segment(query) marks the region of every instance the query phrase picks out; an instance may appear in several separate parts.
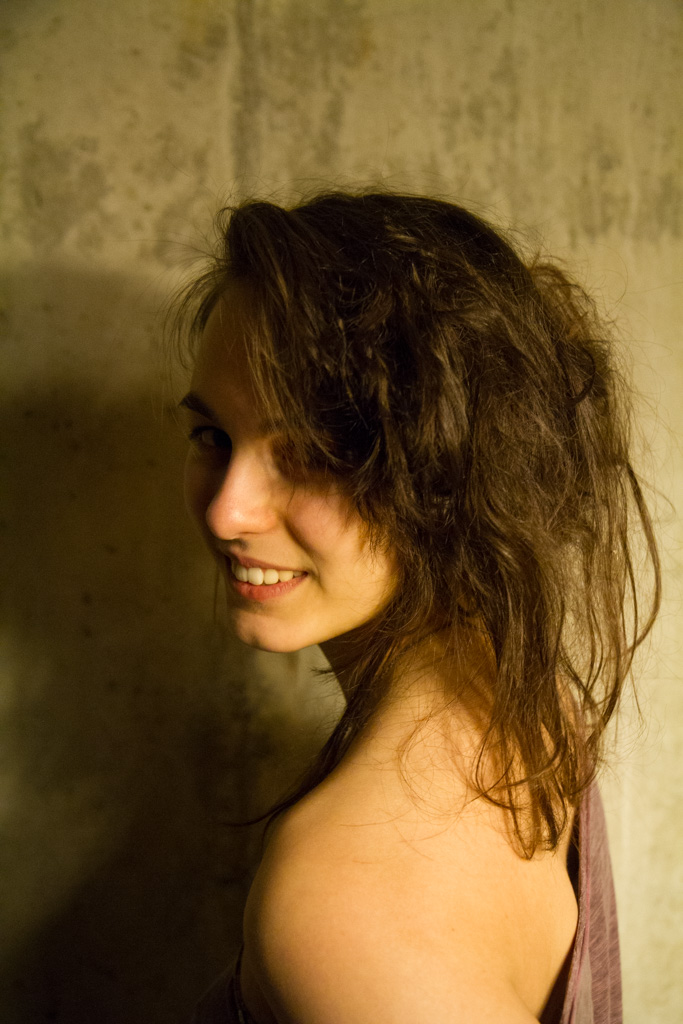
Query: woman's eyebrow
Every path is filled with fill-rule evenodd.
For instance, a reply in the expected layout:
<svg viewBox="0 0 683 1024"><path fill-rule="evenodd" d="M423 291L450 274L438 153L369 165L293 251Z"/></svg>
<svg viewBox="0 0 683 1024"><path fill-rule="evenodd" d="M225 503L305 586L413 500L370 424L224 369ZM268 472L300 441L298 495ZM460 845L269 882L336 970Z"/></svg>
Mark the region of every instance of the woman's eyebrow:
<svg viewBox="0 0 683 1024"><path fill-rule="evenodd" d="M196 393L191 391L182 398L177 407L186 408L218 424L220 420L218 416L210 406ZM258 424L257 430L264 436L283 431L285 426L284 420L279 419L271 422L264 420Z"/></svg>
<svg viewBox="0 0 683 1024"><path fill-rule="evenodd" d="M218 418L215 413L201 397L194 392L191 391L183 397L179 403L179 407L186 408L199 414L206 418L217 422Z"/></svg>

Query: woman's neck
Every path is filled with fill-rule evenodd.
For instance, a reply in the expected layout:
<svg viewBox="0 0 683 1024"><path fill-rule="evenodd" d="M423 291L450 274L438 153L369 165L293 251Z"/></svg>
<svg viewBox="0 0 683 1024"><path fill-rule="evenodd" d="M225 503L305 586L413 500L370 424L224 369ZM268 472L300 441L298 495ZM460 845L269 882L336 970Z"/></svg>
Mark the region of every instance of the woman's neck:
<svg viewBox="0 0 683 1024"><path fill-rule="evenodd" d="M393 672L391 682L366 723L355 738L340 765L341 770L374 769L391 770L421 786L421 779L433 779L436 772L442 776L457 772L464 779L469 778L489 717L491 686L490 661L480 637L475 636L456 644L442 634L430 636L420 645L403 654ZM352 649L346 636L322 646L347 698L353 688L356 663L349 657Z"/></svg>

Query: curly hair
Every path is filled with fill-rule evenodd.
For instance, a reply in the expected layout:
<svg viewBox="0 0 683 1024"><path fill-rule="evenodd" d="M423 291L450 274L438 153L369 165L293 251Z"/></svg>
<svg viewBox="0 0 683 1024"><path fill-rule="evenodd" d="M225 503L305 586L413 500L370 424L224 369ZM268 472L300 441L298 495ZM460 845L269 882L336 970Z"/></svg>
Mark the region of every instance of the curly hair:
<svg viewBox="0 0 683 1024"><path fill-rule="evenodd" d="M306 794L334 768L380 703L401 655L438 629L456 632L474 623L485 639L493 663L486 724L470 782L478 794L509 811L523 855L556 847L567 821L567 807L576 804L600 762L604 729L615 711L636 649L652 626L660 601L660 571L652 524L629 454L628 390L615 364L612 341L589 296L556 265L539 259L525 262L512 245L485 221L449 201L374 191L321 194L289 210L265 201L249 201L219 214L221 249L181 299L179 319L199 336L214 305L233 281L245 281L254 300L248 359L266 416L287 426L288 443L281 452L294 473L330 473L343 485L375 543L390 544L399 564L399 584L391 604L364 628L363 654L350 668L351 688L342 718L295 791L268 812L272 818ZM652 577L647 612L642 610L640 544ZM487 769L493 760L498 767L493 782Z"/></svg>

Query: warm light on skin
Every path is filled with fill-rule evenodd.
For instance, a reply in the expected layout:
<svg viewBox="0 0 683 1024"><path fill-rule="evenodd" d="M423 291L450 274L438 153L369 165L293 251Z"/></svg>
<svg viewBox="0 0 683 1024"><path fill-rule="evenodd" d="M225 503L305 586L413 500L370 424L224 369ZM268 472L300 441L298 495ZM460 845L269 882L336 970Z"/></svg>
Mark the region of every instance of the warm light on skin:
<svg viewBox="0 0 683 1024"><path fill-rule="evenodd" d="M265 434L248 371L244 343L244 332L248 310L244 295L234 285L212 311L197 353L189 396L185 402L190 431L200 432L191 445L186 464L185 485L186 503L225 578L229 621L235 633L242 642L266 651L291 652L339 637L370 620L387 602L395 586L395 571L390 556L370 553L362 521L333 483L322 488L289 480L273 453L273 437ZM261 603L243 598L232 586L228 553L309 574L291 593Z"/></svg>

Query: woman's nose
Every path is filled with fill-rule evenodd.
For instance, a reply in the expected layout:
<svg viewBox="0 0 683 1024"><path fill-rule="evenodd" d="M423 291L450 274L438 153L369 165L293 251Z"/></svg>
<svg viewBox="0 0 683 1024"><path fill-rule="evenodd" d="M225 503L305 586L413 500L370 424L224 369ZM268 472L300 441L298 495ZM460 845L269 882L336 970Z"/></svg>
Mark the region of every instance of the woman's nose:
<svg viewBox="0 0 683 1024"><path fill-rule="evenodd" d="M222 540L230 540L246 533L260 533L271 529L277 521L277 517L272 484L266 468L258 459L248 456L241 458L233 453L229 465L225 468L206 510L206 522L212 534Z"/></svg>

